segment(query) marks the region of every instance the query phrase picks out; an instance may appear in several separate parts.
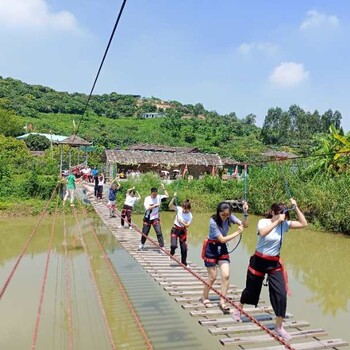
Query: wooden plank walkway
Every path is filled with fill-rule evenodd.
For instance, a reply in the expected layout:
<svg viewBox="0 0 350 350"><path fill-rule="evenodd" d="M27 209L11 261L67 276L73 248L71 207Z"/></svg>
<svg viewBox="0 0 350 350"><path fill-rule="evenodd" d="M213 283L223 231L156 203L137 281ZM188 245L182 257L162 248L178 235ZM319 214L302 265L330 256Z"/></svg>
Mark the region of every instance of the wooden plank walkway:
<svg viewBox="0 0 350 350"><path fill-rule="evenodd" d="M239 346L240 349L273 350L286 349L257 325L253 323L246 317L242 317L242 323L235 322L231 316L223 315L219 307L219 297L215 295L211 296L214 306L209 309L198 301L202 293L203 283L173 260L165 253L147 240L145 250L137 251L140 241L140 233L138 227L131 230L124 228L118 229L119 220L109 218L109 212L105 203L96 201L90 187L85 186L87 196L96 212L122 246L149 275L186 311L193 317L199 317L198 321L200 325L207 328L209 333L218 337L218 345L229 347ZM289 330L292 336L291 347L295 349L323 349L349 346L348 342L342 339L320 339L328 335L325 329L309 329L310 325L307 321L302 320L292 321L293 315L288 314L283 324L285 328ZM258 308L246 307L243 309L270 330L274 329L274 314L270 305L264 305ZM230 285L227 296L234 301L238 301L242 290L234 285ZM189 268L203 279L207 276L205 268L189 262ZM218 288L219 282L213 287ZM261 346L266 342L266 347ZM266 304L262 300L260 304Z"/></svg>

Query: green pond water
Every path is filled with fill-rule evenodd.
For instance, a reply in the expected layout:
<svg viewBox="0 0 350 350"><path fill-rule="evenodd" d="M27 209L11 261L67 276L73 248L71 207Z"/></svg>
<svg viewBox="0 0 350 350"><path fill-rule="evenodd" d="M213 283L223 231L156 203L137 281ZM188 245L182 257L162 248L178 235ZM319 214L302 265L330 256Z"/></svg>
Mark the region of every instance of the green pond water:
<svg viewBox="0 0 350 350"><path fill-rule="evenodd" d="M72 334L74 349L111 349L103 318L87 266L91 264L103 301L107 303L106 312L117 348L130 349L144 349L144 344L118 288L107 272L100 253L92 243L91 229L95 231L109 256L153 344L155 349L222 349L216 338L212 336L174 302L120 246L98 218L92 215L88 217L80 217L78 224L73 216L58 217L55 224L53 243L37 341L37 349L68 349L67 282L67 269L69 273L69 300L72 317ZM312 328L325 328L329 333L328 338L342 338L350 341L349 329L350 321L350 276L349 259L350 239L344 236L307 229L293 230L286 234L282 250L282 257L288 271L292 295L288 300L288 312L293 314L295 320L305 320L310 322ZM31 345L36 322L49 241L52 229L53 217L48 217L40 225L0 301L0 349L28 349ZM38 218L0 219L0 289L4 285L26 241L36 225ZM242 242L231 256L231 282L243 289L249 257L254 251L256 240L256 225L259 218L249 215L249 228L244 231ZM200 255L201 245L207 234L210 213L194 214L194 219L189 231L189 260L202 266ZM164 211L161 215L165 241L169 246L169 234L175 214ZM81 230L86 237L88 258L77 236ZM142 216L134 215L135 224L141 225ZM267 288L263 288L262 299L268 302ZM65 255L64 242L68 248ZM152 230L150 234L154 239L155 235Z"/></svg>

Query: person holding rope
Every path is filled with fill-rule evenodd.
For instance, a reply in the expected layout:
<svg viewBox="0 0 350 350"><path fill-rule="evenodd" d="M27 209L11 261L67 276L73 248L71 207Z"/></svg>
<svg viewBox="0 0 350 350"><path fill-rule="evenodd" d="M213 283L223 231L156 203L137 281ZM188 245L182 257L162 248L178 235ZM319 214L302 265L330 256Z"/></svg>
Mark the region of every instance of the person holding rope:
<svg viewBox="0 0 350 350"><path fill-rule="evenodd" d="M226 243L232 240L243 232L244 227L248 227L247 214L245 214L244 221L239 220L232 212L232 208L229 202L221 202L218 206L215 214L211 216L210 221L208 238L204 241L202 251L202 257L207 268L208 276L207 285L204 286L203 294L200 300L206 307L211 307L213 306L208 297L210 288L212 287L217 277L217 265L220 269L221 273L221 295L219 307L224 314L230 314L230 308L225 303L225 299L229 285L229 267L230 259ZM228 233L232 224L238 224L238 230L230 234ZM244 212L247 213L248 205L245 201L243 205Z"/></svg>
<svg viewBox="0 0 350 350"><path fill-rule="evenodd" d="M159 210L161 203L162 199L169 197L168 193L165 188L164 184L162 182L161 187L164 194L162 195L158 195L158 189L154 187L151 190L151 195L146 197L144 201L144 206L146 211L144 217L142 232L141 242L139 246L138 250L143 250L148 235L152 225L156 233L158 242L160 247L164 247L164 243L163 236L160 223Z"/></svg>
<svg viewBox="0 0 350 350"><path fill-rule="evenodd" d="M290 334L282 327L282 322L286 314L288 288L286 272L280 258L280 252L283 241L283 235L290 229L299 229L307 227L308 223L303 214L298 207L295 199L291 198L292 208L288 209L283 203L276 203L272 204L266 218L258 221L258 239L255 253L250 259L246 280L246 286L242 293L238 307L234 312L234 319L240 322L240 309L242 309L244 304L249 304L257 306L259 299L264 278L267 273L268 279L270 301L276 316L275 325L275 333L288 342L291 338ZM297 217L297 221L290 220L289 210L295 210Z"/></svg>
<svg viewBox="0 0 350 350"><path fill-rule="evenodd" d="M170 253L173 257L177 248L177 241L179 240L180 247L181 253L181 262L187 267L187 252L188 248L187 243L187 230L190 225L192 221L191 205L188 199L183 202L181 206L178 206L173 203L176 202L177 193L175 192L173 197L168 206L169 209L176 211L176 214L173 226L171 230L171 238Z"/></svg>
<svg viewBox="0 0 350 350"><path fill-rule="evenodd" d="M124 227L125 219L126 217L129 227L129 229L132 229L131 222L131 217L133 208L136 202L141 199L141 197L139 193L135 189L135 187L131 187L133 188L128 189L126 194L126 198L124 204L121 214L121 225L117 227L120 228Z"/></svg>
<svg viewBox="0 0 350 350"><path fill-rule="evenodd" d="M117 176L113 181L112 179L111 185L109 189L108 196L108 203L107 205L109 209L110 217L111 218L115 218L116 216L116 211L115 213L116 205L116 199L118 190L121 188L121 185L118 181L115 183L116 179L117 180Z"/></svg>

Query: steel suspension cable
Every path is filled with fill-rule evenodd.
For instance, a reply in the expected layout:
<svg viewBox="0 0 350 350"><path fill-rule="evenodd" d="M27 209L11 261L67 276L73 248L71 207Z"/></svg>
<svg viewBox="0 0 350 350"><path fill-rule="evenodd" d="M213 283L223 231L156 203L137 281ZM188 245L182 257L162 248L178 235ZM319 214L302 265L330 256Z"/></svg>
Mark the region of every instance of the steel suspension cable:
<svg viewBox="0 0 350 350"><path fill-rule="evenodd" d="M74 135L73 142L78 132L81 125L85 114L92 96L92 94L94 90L101 71L104 63L111 44L115 33L117 28L124 9L127 0L123 0L123 2L120 9L111 34L106 48L102 59L95 78L91 89L86 103L82 113L82 116L79 121L77 128L74 133Z"/></svg>
<svg viewBox="0 0 350 350"><path fill-rule="evenodd" d="M23 257L26 252L29 245L37 231L39 225L45 216L47 212L48 207L56 192L57 187L58 189L58 183L52 192L52 193L43 210L42 211L38 220L29 237L25 243L20 254L19 255L9 275L6 279L0 291L0 302L5 293L7 288L11 281Z"/></svg>
<svg viewBox="0 0 350 350"><path fill-rule="evenodd" d="M51 229L51 233L48 247L47 254L46 262L43 276L40 296L36 319L35 326L32 339L31 350L35 350L36 348L38 336L39 327L40 323L43 304L47 279L48 275L48 271L50 260L52 249L52 245L55 229L55 225L57 217L58 207L58 199L59 197L57 196L56 206Z"/></svg>
<svg viewBox="0 0 350 350"><path fill-rule="evenodd" d="M136 323L139 330L143 337L148 350L153 350L153 345L148 337L146 332L142 325L132 304L129 299L125 290L115 270L112 263L100 241L97 236L96 230L89 221L89 225L93 233L95 239L101 251L109 269L112 274L114 279L117 284L120 291ZM86 209L84 207L84 214L86 218L88 217Z"/></svg>

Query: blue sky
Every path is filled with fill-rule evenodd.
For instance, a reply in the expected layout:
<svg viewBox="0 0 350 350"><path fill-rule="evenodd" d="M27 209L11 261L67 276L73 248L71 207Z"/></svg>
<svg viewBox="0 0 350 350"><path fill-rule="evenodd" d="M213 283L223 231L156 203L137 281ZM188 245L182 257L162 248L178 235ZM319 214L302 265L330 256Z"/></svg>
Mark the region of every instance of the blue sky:
<svg viewBox="0 0 350 350"><path fill-rule="evenodd" d="M348 62L350 50L350 1L346 0L244 0L128 0L118 29L94 93L128 93L194 104L199 102L209 109L223 114L235 111L240 119L253 112L257 117L257 124L261 127L268 108L277 106L287 110L291 104L296 104L309 111L316 109L321 113L330 108L342 112L342 125L346 131L350 130L350 100L347 95L350 89L350 66ZM61 91L78 92L89 92L121 4L120 0L0 0L0 76L12 77L28 83L45 85Z"/></svg>

